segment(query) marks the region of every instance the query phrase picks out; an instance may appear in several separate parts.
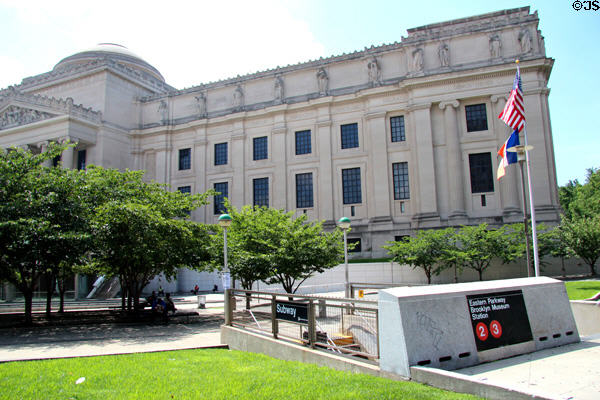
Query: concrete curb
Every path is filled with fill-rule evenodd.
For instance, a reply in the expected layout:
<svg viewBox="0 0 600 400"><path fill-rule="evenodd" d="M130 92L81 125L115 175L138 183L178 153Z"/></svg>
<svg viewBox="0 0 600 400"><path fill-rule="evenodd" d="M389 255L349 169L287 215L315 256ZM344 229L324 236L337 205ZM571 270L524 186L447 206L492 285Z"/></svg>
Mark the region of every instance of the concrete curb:
<svg viewBox="0 0 600 400"><path fill-rule="evenodd" d="M438 388L463 393L473 394L487 399L510 400L531 399L556 400L556 397L550 397L532 393L520 391L506 386L484 382L480 380L458 373L435 368L421 367L411 367L411 376L414 381Z"/></svg>

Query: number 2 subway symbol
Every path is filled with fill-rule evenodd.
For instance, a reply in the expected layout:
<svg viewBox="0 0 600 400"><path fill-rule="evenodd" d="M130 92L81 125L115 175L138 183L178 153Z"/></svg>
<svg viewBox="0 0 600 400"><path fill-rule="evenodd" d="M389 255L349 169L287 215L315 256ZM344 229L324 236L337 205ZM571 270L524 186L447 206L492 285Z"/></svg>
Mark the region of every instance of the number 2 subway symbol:
<svg viewBox="0 0 600 400"><path fill-rule="evenodd" d="M488 329L485 323L481 322L476 325L476 334L479 340L483 341L487 340L488 336L489 336Z"/></svg>

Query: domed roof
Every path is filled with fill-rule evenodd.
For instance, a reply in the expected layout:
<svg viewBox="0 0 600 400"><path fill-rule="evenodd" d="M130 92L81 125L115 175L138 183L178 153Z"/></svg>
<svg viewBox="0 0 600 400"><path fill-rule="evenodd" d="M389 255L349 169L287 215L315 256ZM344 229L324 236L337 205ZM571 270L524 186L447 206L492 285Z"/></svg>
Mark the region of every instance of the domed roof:
<svg viewBox="0 0 600 400"><path fill-rule="evenodd" d="M99 58L108 58L134 69L143 71L153 76L159 80L165 82L164 78L157 69L122 45L110 43L101 43L96 46L86 50L77 53L62 59L59 63L55 65L54 70L67 66L84 64Z"/></svg>

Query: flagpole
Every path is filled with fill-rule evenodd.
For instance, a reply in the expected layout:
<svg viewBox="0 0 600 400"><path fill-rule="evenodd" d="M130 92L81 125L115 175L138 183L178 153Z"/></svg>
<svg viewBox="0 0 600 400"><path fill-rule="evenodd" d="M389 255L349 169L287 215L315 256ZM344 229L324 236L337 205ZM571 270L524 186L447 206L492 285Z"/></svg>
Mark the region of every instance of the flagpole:
<svg viewBox="0 0 600 400"><path fill-rule="evenodd" d="M538 246L536 224L536 220L534 202L534 198L532 180L530 168L530 163L528 147L528 142L526 128L526 121L523 128L525 145L526 164L527 168L528 185L530 205L530 210L532 229L532 235L533 247L534 259L535 277L539 277L539 263ZM527 210L523 210L525 214Z"/></svg>

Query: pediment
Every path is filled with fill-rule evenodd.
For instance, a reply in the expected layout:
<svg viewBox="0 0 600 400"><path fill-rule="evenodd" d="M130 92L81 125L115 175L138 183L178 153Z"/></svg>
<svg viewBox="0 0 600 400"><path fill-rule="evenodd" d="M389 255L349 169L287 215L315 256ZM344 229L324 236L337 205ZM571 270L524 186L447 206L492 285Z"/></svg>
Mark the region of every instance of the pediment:
<svg viewBox="0 0 600 400"><path fill-rule="evenodd" d="M22 107L15 105L9 105L1 110L0 111L0 130L7 129L32 123L55 117L58 115L34 109Z"/></svg>

